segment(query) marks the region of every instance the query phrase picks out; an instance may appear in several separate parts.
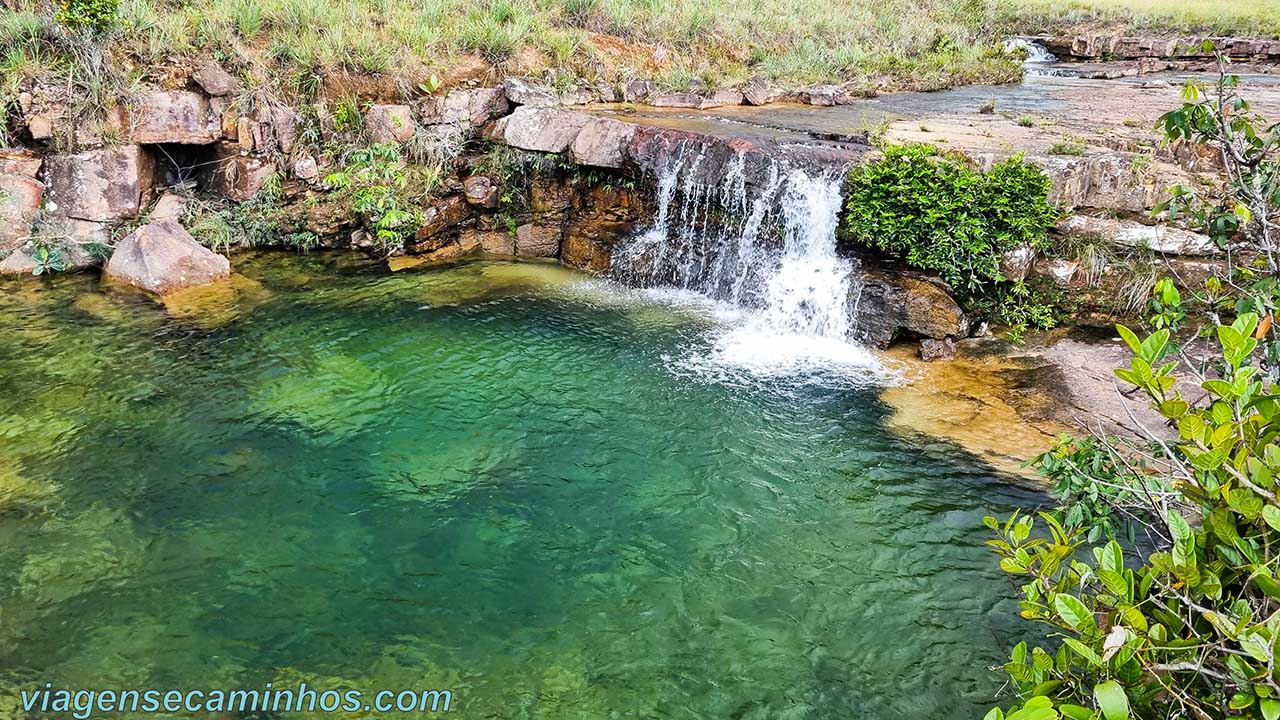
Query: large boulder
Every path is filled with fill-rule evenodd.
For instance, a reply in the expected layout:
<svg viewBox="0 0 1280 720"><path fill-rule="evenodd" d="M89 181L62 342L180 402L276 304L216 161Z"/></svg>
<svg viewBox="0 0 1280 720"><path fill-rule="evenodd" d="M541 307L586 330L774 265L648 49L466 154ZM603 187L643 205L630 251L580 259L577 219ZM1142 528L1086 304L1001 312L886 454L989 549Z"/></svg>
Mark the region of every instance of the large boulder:
<svg viewBox="0 0 1280 720"><path fill-rule="evenodd" d="M422 222L416 231L415 240L417 252L429 252L438 249L440 237L444 232L453 228L471 217L472 211L465 197L461 195L450 195L424 211Z"/></svg>
<svg viewBox="0 0 1280 720"><path fill-rule="evenodd" d="M969 322L963 311L940 280L913 273L870 270L864 272L860 283L854 288L850 306L856 308L856 314L853 318L854 334L859 340L878 347L885 347L898 337L927 338L937 339L963 337L968 334Z"/></svg>
<svg viewBox="0 0 1280 720"><path fill-rule="evenodd" d="M1134 221L1078 215L1072 215L1059 222L1056 229L1060 235L1084 239L1097 239L1122 249L1147 249L1161 254L1191 256L1206 256L1220 253L1219 249L1207 235L1164 225L1148 225Z"/></svg>
<svg viewBox="0 0 1280 720"><path fill-rule="evenodd" d="M772 87L768 79L762 76L754 76L744 85L742 91L744 100L746 104L757 106L766 104L772 101L773 97L773 92Z"/></svg>
<svg viewBox="0 0 1280 720"><path fill-rule="evenodd" d="M637 126L631 123L608 118L595 118L586 123L574 139L571 146L573 157L577 164L613 168L622 168L626 157L626 150L635 134Z"/></svg>
<svg viewBox="0 0 1280 720"><path fill-rule="evenodd" d="M502 88L476 88L470 89L455 90L442 97L432 97L424 101L422 108L423 122L429 124L466 124L477 127L508 112L510 105Z"/></svg>
<svg viewBox="0 0 1280 720"><path fill-rule="evenodd" d="M191 79L209 96L220 97L239 91L242 87L240 82L215 61L210 59L203 62L197 70L192 73Z"/></svg>
<svg viewBox="0 0 1280 720"><path fill-rule="evenodd" d="M568 149L584 126L591 120L592 116L579 112L559 109L522 106L499 122L502 138L509 146L532 151L558 153Z"/></svg>
<svg viewBox="0 0 1280 720"><path fill-rule="evenodd" d="M150 154L137 145L122 145L69 155L50 156L46 162L46 182L51 213L54 217L106 222L137 216L149 198L154 167Z"/></svg>
<svg viewBox="0 0 1280 720"><path fill-rule="evenodd" d="M639 103L644 101L656 92L657 88L656 84L651 80L634 79L626 82L622 85L622 100L629 103Z"/></svg>
<svg viewBox="0 0 1280 720"><path fill-rule="evenodd" d="M416 123L413 117L411 108L406 105L373 105L367 111L365 117L366 128L371 138L376 142L382 143L391 142L404 142L412 137L416 129Z"/></svg>
<svg viewBox="0 0 1280 720"><path fill-rule="evenodd" d="M0 173L0 259L22 245L31 233L33 223L39 210L44 189L43 185L32 177L16 174Z"/></svg>
<svg viewBox="0 0 1280 720"><path fill-rule="evenodd" d="M221 137L221 119L212 110L207 97L201 93L186 91L149 92L140 96L129 112L129 136L134 143L151 144L169 143L180 144L211 144Z"/></svg>
<svg viewBox="0 0 1280 720"><path fill-rule="evenodd" d="M509 77L504 80L504 90L506 98L513 104L531 107L553 107L560 104L560 99L557 94L550 89L519 78Z"/></svg>
<svg viewBox="0 0 1280 720"><path fill-rule="evenodd" d="M202 247L177 221L165 220L141 226L120 241L105 269L103 276L109 280L122 283L159 295L165 295L182 289L206 284L230 277L230 264L227 258Z"/></svg>

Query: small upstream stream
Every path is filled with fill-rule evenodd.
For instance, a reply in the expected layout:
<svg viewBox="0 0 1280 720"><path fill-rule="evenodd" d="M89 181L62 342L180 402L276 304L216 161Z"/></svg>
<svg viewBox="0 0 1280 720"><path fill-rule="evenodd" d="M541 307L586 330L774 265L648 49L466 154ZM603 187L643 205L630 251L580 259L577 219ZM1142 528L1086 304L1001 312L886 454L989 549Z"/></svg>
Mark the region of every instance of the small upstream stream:
<svg viewBox="0 0 1280 720"><path fill-rule="evenodd" d="M318 687L451 688L461 718L979 718L1002 682L992 667L1027 626L1018 619L1009 588L986 549L981 517L1042 501L951 445L918 434L889 431L875 385L790 376L690 373L688 359L713 357L724 328L707 306L610 286L552 266L481 262L444 270L394 275L340 255L237 257L243 279L235 302L166 310L136 295L102 290L85 276L4 287L0 301L0 695L49 681L74 687L246 688L303 681Z"/></svg>

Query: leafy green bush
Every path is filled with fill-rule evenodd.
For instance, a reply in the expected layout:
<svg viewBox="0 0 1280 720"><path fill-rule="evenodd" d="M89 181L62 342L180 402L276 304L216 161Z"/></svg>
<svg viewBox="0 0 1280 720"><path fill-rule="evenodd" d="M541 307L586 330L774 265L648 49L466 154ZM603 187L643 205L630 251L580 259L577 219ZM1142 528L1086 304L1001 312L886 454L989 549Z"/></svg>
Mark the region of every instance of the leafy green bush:
<svg viewBox="0 0 1280 720"><path fill-rule="evenodd" d="M935 271L963 295L980 294L1002 279L999 267L1002 253L1024 244L1039 248L1047 247L1047 232L1058 219L1058 211L1046 200L1051 181L1040 170L1017 156L996 164L985 174L972 169L960 156L923 144L886 147L884 159L855 168L850 176L842 230L847 240L880 250L916 268Z"/></svg>
<svg viewBox="0 0 1280 720"><path fill-rule="evenodd" d="M1048 246L1047 233L1060 215L1047 199L1051 181L1037 167L1016 156L996 164L985 173L973 169L961 156L924 144L885 147L883 159L855 168L850 174L842 224L843 241L879 250L911 267L938 272L970 307L1019 331L1029 326L1050 327L1054 323L1052 308L1026 285L1006 283L999 269L1004 252L1026 245L1042 250Z"/></svg>
<svg viewBox="0 0 1280 720"><path fill-rule="evenodd" d="M1275 646L1280 637L1280 497L1280 386L1265 382L1253 356L1266 329L1255 313L1242 313L1230 324L1215 327L1220 352L1209 373L1197 376L1205 398L1193 404L1178 391L1169 329L1161 329L1143 341L1122 325L1118 330L1135 355L1129 367L1116 370L1117 377L1142 391L1176 430L1176 439L1126 445L1101 437L1061 447L1041 459L1041 466L1072 499L1062 512L1041 514L1051 533L1047 538L1033 532L1033 518L1015 516L1002 523L985 519L998 536L989 543L1001 557L1001 568L1018 579L1023 617L1049 625L1061 640L1056 648L1016 646L1006 669L1023 706L1010 712L991 710L988 719L1126 720L1130 718L1280 718L1280 676L1275 665ZM1099 522L1105 530L1120 522L1137 529L1152 551L1144 561L1113 540L1084 553L1085 546L1101 538Z"/></svg>
<svg viewBox="0 0 1280 720"><path fill-rule="evenodd" d="M73 29L86 29L96 32L104 32L116 25L119 0L63 0L59 4L59 8L55 16L56 21L63 26Z"/></svg>
<svg viewBox="0 0 1280 720"><path fill-rule="evenodd" d="M345 168L328 176L325 181L329 188L350 199L354 210L364 218L377 244L384 250L390 250L404 243L412 237L422 221L421 199L434 188L429 183L439 183L439 174L433 174L429 180L423 177L420 171L411 171L401 157L400 146L396 143L383 143L348 151L344 159Z"/></svg>

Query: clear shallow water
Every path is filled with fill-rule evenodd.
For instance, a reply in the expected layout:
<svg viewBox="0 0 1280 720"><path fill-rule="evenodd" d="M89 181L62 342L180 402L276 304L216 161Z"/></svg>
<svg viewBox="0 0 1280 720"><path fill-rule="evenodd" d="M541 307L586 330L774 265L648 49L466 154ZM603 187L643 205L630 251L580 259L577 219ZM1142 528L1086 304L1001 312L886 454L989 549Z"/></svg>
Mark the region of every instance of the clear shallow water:
<svg viewBox="0 0 1280 720"><path fill-rule="evenodd" d="M239 259L236 267L256 280L213 310L163 309L130 294L91 292L88 278L0 288L0 689L35 685L258 688L267 681L362 688L451 688L462 718L978 718L998 688L999 642L1021 630L1007 586L984 547L981 515L1039 502L949 445L889 433L874 387L773 378L741 383L678 370L714 349L722 333L704 312L613 295L557 268L490 263L394 277L341 256L275 257Z"/></svg>

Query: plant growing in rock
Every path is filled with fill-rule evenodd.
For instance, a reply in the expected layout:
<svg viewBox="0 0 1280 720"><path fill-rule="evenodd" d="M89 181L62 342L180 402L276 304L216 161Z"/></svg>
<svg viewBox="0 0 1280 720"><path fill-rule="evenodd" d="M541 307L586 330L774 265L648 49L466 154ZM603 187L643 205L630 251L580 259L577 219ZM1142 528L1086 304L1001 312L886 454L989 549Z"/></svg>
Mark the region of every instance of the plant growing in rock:
<svg viewBox="0 0 1280 720"><path fill-rule="evenodd" d="M1022 616L1047 625L1060 641L1047 646L1017 645L1006 668L1022 706L1009 711L991 710L988 719L1074 719L1119 720L1132 717L1280 718L1280 677L1275 666L1275 645L1280 636L1280 584L1275 576L1280 559L1280 386L1262 381L1254 359L1260 327L1258 315L1246 313L1215 329L1220 353L1211 374L1198 376L1206 399L1193 404L1178 390L1168 328L1142 339L1122 325L1118 330L1135 355L1129 367L1115 371L1119 379L1141 391L1177 431L1176 439L1163 440L1151 433L1149 445L1124 444L1101 436L1065 443L1039 460L1041 471L1057 480L1068 501L1061 511L1040 514L1049 536L1036 535L1032 517L1016 515L1001 523L990 517L985 521L998 535L989 543L1001 557L1001 567L1020 581ZM1153 550L1144 560L1115 541L1094 544L1123 525Z"/></svg>
<svg viewBox="0 0 1280 720"><path fill-rule="evenodd" d="M402 158L399 145L395 143L383 143L349 150L344 158L344 169L326 176L325 181L329 188L349 199L354 210L364 218L377 245L385 252L401 246L412 237L422 221L422 212L419 203L426 191L418 177L408 169Z"/></svg>

